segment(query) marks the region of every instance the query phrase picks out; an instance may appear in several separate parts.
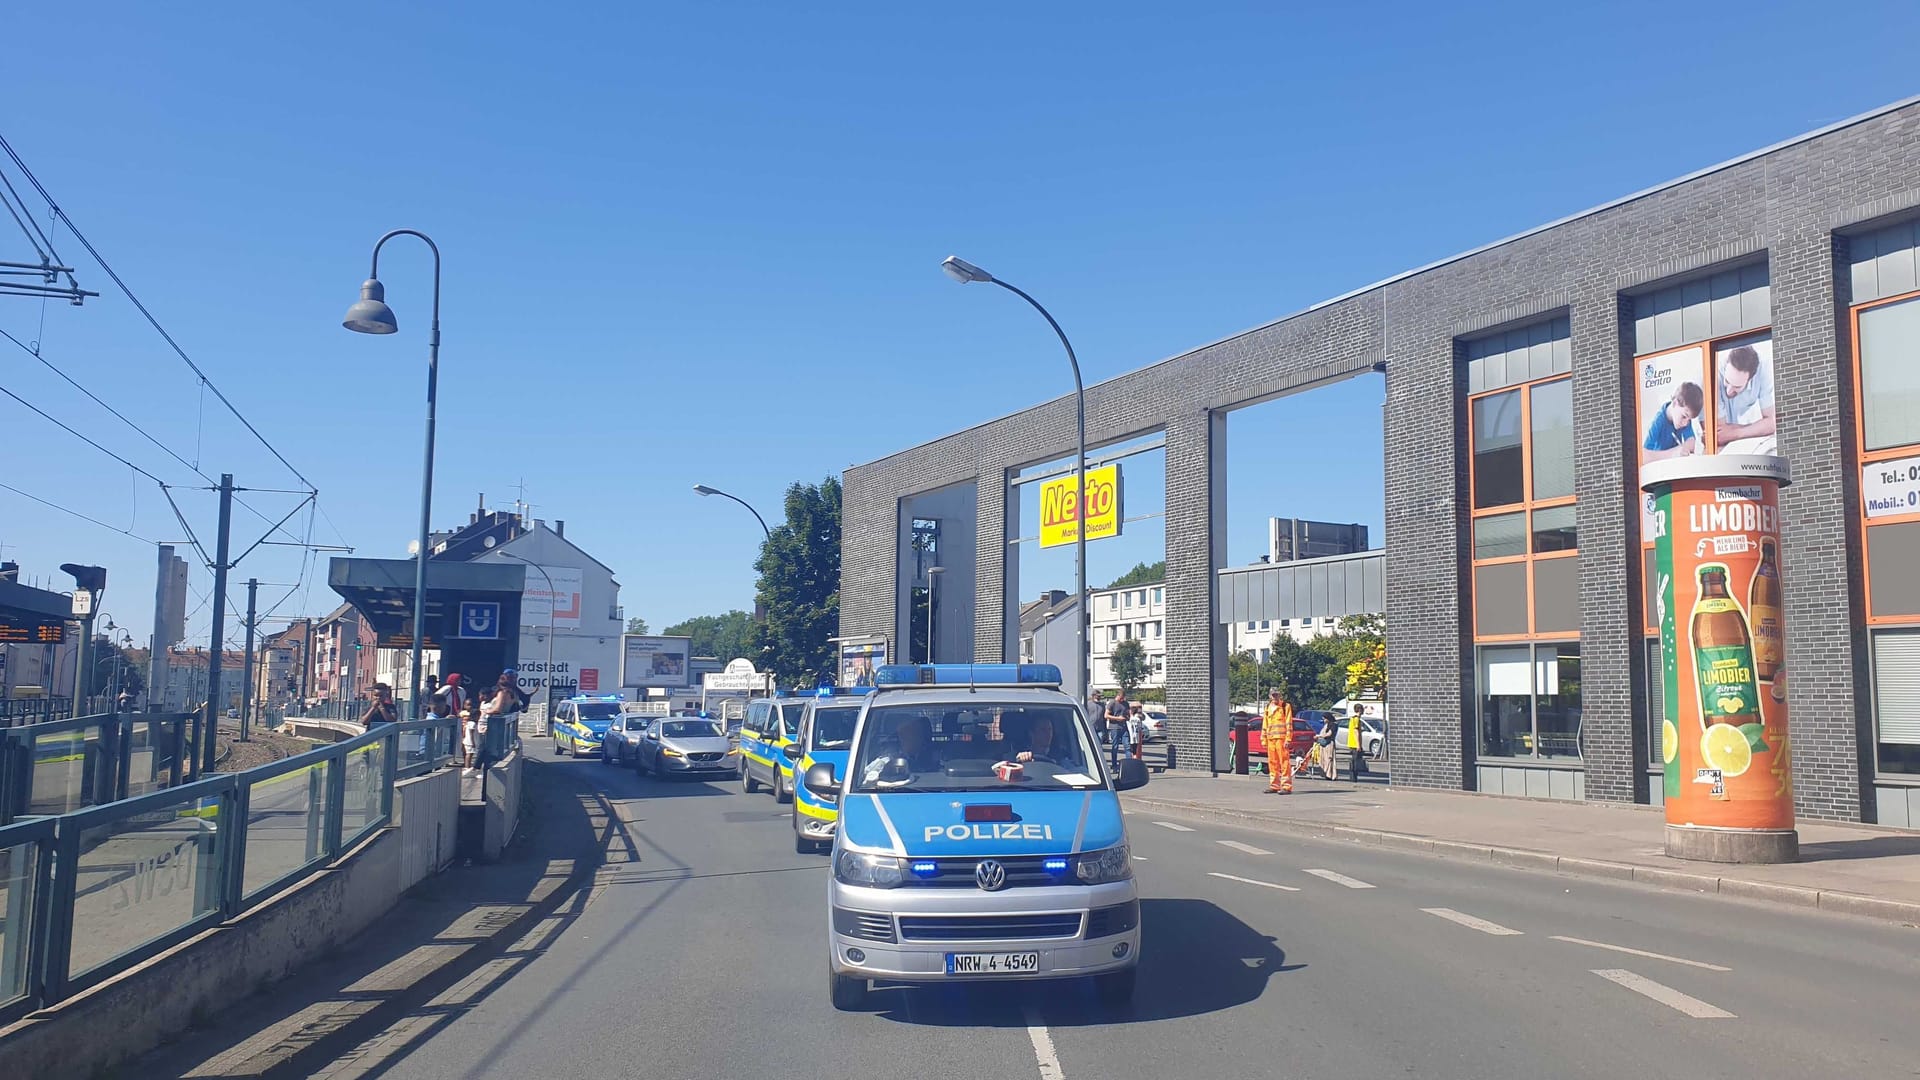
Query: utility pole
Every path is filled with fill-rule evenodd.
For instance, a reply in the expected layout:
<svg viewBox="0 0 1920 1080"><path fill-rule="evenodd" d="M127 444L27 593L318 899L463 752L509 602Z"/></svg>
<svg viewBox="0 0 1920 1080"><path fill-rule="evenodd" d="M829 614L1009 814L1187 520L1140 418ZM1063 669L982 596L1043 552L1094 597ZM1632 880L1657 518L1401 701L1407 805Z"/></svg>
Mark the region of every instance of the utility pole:
<svg viewBox="0 0 1920 1080"><path fill-rule="evenodd" d="M167 680L168 654L167 627L169 587L174 558L174 548L170 545L158 545L158 559L149 664L147 701L149 712L165 711L165 689Z"/></svg>
<svg viewBox="0 0 1920 1080"><path fill-rule="evenodd" d="M310 686L309 675L313 660L314 644L312 633L313 622L310 616L302 619L303 627L303 656L300 671L299 694L300 715L305 715Z"/></svg>
<svg viewBox="0 0 1920 1080"><path fill-rule="evenodd" d="M248 583L247 613L244 629L244 663L242 675L242 696L240 710L240 741L249 742L249 729L253 699L253 671L256 622L257 591L259 584L257 578L249 578Z"/></svg>
<svg viewBox="0 0 1920 1080"><path fill-rule="evenodd" d="M221 713L220 688L223 663L227 576L229 569L231 515L234 490L232 474L222 473L219 487L218 527L213 586L211 645L208 670L206 712L201 745L201 766L196 779L214 771L217 724Z"/></svg>

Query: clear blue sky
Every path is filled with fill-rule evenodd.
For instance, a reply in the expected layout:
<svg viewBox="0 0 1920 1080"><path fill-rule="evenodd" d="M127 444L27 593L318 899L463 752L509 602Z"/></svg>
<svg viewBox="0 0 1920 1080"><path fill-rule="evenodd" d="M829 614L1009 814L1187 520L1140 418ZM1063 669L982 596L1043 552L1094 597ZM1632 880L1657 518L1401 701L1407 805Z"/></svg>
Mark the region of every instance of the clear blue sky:
<svg viewBox="0 0 1920 1080"><path fill-rule="evenodd" d="M949 283L936 264L957 252L1040 295L1072 333L1091 381L1108 378L1358 286L1911 94L1920 5L1796 5L1621 3L1599 19L1578 5L1015 5L785 4L367 7L227 3L215 11L119 2L15 7L5 17L6 137L172 333L323 494L316 539L397 557L415 532L429 264L421 249L393 244L382 269L403 333L375 340L339 328L376 235L402 224L432 232L446 256L438 526L463 520L481 492L504 505L524 477L528 501L620 574L627 610L661 624L751 602L755 529L741 510L691 493L696 481L730 489L777 516L781 489L1047 398L1071 385L1046 326L1009 295ZM102 297L80 309L0 297L1 323L207 470L259 488L299 485L210 401L69 236L54 241ZM1380 523L1379 384L1370 379L1234 417L1230 554L1251 559L1273 512ZM3 399L8 483L157 539L181 534L154 487ZM0 491L0 547L35 577L75 559L113 568L106 609L145 637L152 548ZM0 382L173 482L193 477L1 340ZM1160 552L1152 524L1101 555L1094 577ZM291 583L302 568L290 548L260 548L240 573ZM212 498L188 493L183 506L201 537L212 533ZM0 260L30 255L5 221ZM322 580L305 610L331 606Z"/></svg>

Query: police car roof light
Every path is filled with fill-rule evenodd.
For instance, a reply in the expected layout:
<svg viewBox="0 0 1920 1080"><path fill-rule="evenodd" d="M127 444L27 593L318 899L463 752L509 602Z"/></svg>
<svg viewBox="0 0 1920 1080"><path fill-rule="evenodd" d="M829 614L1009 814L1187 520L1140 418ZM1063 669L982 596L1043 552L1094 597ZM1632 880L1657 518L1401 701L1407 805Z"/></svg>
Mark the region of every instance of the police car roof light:
<svg viewBox="0 0 1920 1080"><path fill-rule="evenodd" d="M1029 686L1058 688L1063 681L1060 669L1052 664L941 664L883 665L876 669L875 682L878 688L901 688L911 686Z"/></svg>

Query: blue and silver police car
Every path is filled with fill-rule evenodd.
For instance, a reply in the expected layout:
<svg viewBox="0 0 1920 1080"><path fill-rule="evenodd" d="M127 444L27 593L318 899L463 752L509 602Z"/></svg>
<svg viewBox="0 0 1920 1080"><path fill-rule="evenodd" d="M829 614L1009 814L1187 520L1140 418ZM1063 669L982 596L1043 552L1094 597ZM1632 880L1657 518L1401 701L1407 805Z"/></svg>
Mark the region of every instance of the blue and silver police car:
<svg viewBox="0 0 1920 1080"><path fill-rule="evenodd" d="M1110 775L1079 705L1060 689L1060 670L1052 665L940 665L882 666L853 732L847 768L816 761L800 775L809 793L840 805L828 887L828 983L836 1008L858 1008L873 981L910 982L1092 978L1103 1000L1124 1002L1133 991L1140 946L1140 908L1118 792L1146 784L1145 764L1129 757Z"/></svg>
<svg viewBox="0 0 1920 1080"><path fill-rule="evenodd" d="M846 773L851 751L854 728L870 687L840 688L822 687L803 712L798 737L781 751L792 763L792 771L801 777L815 763L832 763L838 776ZM829 850L838 818L837 800L813 793L798 783L794 787L792 820L796 852L805 853Z"/></svg>
<svg viewBox="0 0 1920 1080"><path fill-rule="evenodd" d="M582 695L566 699L555 705L552 720L552 734L555 754L596 755L601 753L606 733L622 711L622 699L618 694L599 697Z"/></svg>

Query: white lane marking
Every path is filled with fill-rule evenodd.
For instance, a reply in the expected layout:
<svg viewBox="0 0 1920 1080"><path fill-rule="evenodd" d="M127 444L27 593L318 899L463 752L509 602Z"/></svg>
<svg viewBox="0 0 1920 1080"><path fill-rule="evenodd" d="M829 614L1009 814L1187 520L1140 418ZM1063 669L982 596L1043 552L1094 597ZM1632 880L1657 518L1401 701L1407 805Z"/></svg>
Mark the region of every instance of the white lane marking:
<svg viewBox="0 0 1920 1080"><path fill-rule="evenodd" d="M1154 824L1173 831L1180 832L1190 832L1195 831L1191 828L1174 822L1166 821L1155 821Z"/></svg>
<svg viewBox="0 0 1920 1080"><path fill-rule="evenodd" d="M1327 869L1308 868L1303 870L1305 873L1316 876L1351 889L1370 889L1376 886Z"/></svg>
<svg viewBox="0 0 1920 1080"><path fill-rule="evenodd" d="M1296 887L1279 884L1222 873L1214 872L1209 872L1209 876L1251 885L1261 886L1272 889L1297 892L1302 890Z"/></svg>
<svg viewBox="0 0 1920 1080"><path fill-rule="evenodd" d="M1642 950L1572 937L1555 935L1553 940L1623 953L1648 958L1656 959L1716 972L1727 972L1733 970L1728 967Z"/></svg>
<svg viewBox="0 0 1920 1080"><path fill-rule="evenodd" d="M1027 1032L1035 1054L1041 1080L1064 1080L1064 1074L1048 1029L1040 1023L1036 1012L1030 1007L1024 1011L1027 1022Z"/></svg>
<svg viewBox="0 0 1920 1080"><path fill-rule="evenodd" d="M1149 861L1148 858L1143 856L1134 855L1130 857L1135 861L1144 862Z"/></svg>
<svg viewBox="0 0 1920 1080"><path fill-rule="evenodd" d="M1223 846L1249 854L1264 856L1273 854L1272 852L1252 845L1235 840L1218 840L1217 843Z"/></svg>
<svg viewBox="0 0 1920 1080"><path fill-rule="evenodd" d="M1524 933L1450 908L1439 907L1420 909L1424 912L1490 935L1499 936L1517 936Z"/></svg>
<svg viewBox="0 0 1920 1080"><path fill-rule="evenodd" d="M1674 1009L1696 1019L1736 1018L1734 1014L1659 983L1623 969L1593 969L1592 973Z"/></svg>

